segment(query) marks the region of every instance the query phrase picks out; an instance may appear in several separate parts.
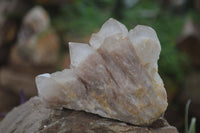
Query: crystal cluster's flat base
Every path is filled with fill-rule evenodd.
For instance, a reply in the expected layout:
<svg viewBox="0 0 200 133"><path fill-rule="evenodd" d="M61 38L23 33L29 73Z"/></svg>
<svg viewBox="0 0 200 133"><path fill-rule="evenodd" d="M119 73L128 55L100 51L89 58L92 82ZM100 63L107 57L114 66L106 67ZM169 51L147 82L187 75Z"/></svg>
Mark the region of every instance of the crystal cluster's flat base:
<svg viewBox="0 0 200 133"><path fill-rule="evenodd" d="M158 69L157 62L161 49L159 41L155 32L151 27L138 25L133 29L128 32L125 26L112 18L105 22L99 32L95 34L93 34L90 40L90 45L79 43L69 43L71 63L71 69L66 69L62 71L51 74L43 74L36 77L36 82L38 90L39 96L43 98L49 105L56 107L63 107L76 110L81 110L97 114L104 117L115 119L137 125L146 125L150 124L158 118L167 108L167 97L163 82L158 73Z"/></svg>

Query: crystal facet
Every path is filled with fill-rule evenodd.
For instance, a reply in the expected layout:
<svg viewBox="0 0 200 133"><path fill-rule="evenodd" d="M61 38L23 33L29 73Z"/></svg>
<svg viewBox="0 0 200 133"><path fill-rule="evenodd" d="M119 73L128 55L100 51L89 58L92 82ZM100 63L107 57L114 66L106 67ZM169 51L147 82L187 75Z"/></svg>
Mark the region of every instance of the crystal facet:
<svg viewBox="0 0 200 133"><path fill-rule="evenodd" d="M103 117L114 119L137 125L148 125L160 117L167 107L167 97L163 82L158 73L158 68L157 63L161 49L160 44L155 31L151 27L138 25L133 29L128 32L125 26L119 22L113 19L109 19L102 27L98 33L93 34L90 40L90 45L81 43L69 43L71 64L71 68L51 74L45 74L35 77L39 95L50 105L56 107L62 107L77 110L81 110L99 115Z"/></svg>

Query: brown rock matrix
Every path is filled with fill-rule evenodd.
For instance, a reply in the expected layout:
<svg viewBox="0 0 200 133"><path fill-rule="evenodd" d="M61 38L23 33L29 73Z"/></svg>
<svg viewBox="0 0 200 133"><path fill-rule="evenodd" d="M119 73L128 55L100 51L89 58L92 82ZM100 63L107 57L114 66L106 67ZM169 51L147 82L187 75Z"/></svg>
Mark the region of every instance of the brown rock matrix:
<svg viewBox="0 0 200 133"><path fill-rule="evenodd" d="M147 127L135 126L114 120L103 118L97 115L80 111L76 111L67 109L61 110L52 109L45 107L45 102L39 97L34 97L24 104L20 106L15 108L10 112L8 114L0 123L0 131L3 133L31 133L179 133L175 127L171 126L163 119L159 119L152 124L152 125Z"/></svg>

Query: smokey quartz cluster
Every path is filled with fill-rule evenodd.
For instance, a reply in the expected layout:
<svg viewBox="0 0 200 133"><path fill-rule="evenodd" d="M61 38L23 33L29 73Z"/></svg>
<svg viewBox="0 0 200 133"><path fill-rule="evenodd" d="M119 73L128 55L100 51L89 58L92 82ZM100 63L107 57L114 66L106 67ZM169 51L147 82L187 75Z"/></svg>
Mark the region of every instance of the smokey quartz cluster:
<svg viewBox="0 0 200 133"><path fill-rule="evenodd" d="M98 33L93 33L88 44L69 42L71 65L72 68L50 74L43 74L36 77L36 82L38 90L39 96L42 97L50 107L66 108L76 110L80 110L92 113L97 114L103 117L114 119L137 125L148 125L160 117L167 107L167 97L163 82L158 73L158 67L157 63L161 49L159 41L155 31L151 27L139 25L128 32L126 27L115 19L110 18L109 20L105 22Z"/></svg>

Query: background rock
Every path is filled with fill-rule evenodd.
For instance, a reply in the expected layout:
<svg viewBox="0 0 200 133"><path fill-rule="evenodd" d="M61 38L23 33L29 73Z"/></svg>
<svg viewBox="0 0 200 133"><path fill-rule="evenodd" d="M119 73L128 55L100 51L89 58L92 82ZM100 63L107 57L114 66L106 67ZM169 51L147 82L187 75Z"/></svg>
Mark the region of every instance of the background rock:
<svg viewBox="0 0 200 133"><path fill-rule="evenodd" d="M99 116L92 114L80 111L75 111L66 109L62 110L58 110L50 109L45 107L45 103L38 97L34 97L24 104L18 107L13 109L5 118L0 124L0 130L5 133L12 132L18 133L22 132L27 133L33 132L44 133L48 132L65 133L121 133L119 132L128 133L140 132L143 133L178 133L177 129L169 125L164 119L160 119L153 123L153 125L149 127L140 127L127 124L119 121L115 121L110 119L103 118Z"/></svg>
<svg viewBox="0 0 200 133"><path fill-rule="evenodd" d="M45 66L56 65L54 64L58 61L59 47L59 41L58 37L54 31L50 28L50 19L47 12L41 7L40 6L36 6L27 13L23 20L23 22L22 26L18 35L17 43L17 47L18 53L22 59L26 61L28 63L37 66Z"/></svg>
<svg viewBox="0 0 200 133"><path fill-rule="evenodd" d="M19 95L21 90L27 99L37 94L35 83L35 76L41 73L50 72L55 71L58 66L58 60L60 44L59 39L56 33L51 26L50 19L48 14L42 7L38 6L34 7L28 12L24 11L28 2L21 0L10 0L12 1L1 0L0 3L0 65L1 66L0 71L0 89L2 96L0 100L0 112L7 112L15 106L19 105ZM15 99L18 98L18 100Z"/></svg>
<svg viewBox="0 0 200 133"><path fill-rule="evenodd" d="M182 35L178 38L177 44L178 48L182 51L187 55L188 55L191 60L192 65L198 67L200 66L200 51L199 53L200 45L200 27L199 25L195 25L190 19L188 19L185 24L184 27Z"/></svg>
<svg viewBox="0 0 200 133"><path fill-rule="evenodd" d="M28 2L24 0L1 0L0 3L0 66L7 64L10 50L11 47L14 43L16 39L17 34L21 21L22 20L20 20L26 11L29 7L29 2Z"/></svg>
<svg viewBox="0 0 200 133"><path fill-rule="evenodd" d="M13 69L7 68L2 69L4 68L0 69L0 84L5 88L6 88L11 91L17 94L19 94L20 90L23 90L26 96L31 97L31 96L35 96L37 93L36 87L34 81L34 74L33 76L29 75L14 71Z"/></svg>

